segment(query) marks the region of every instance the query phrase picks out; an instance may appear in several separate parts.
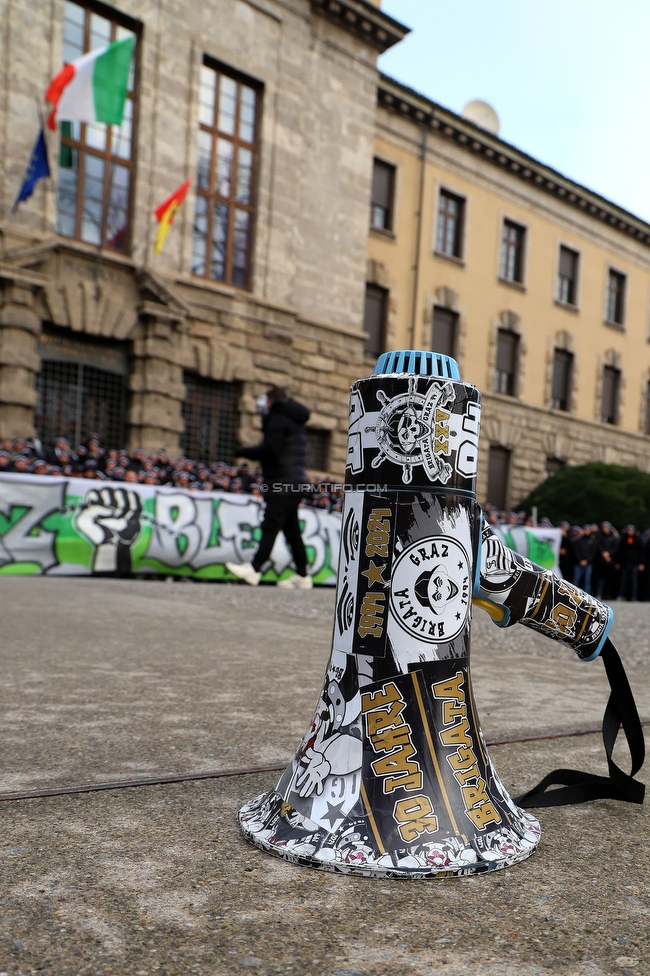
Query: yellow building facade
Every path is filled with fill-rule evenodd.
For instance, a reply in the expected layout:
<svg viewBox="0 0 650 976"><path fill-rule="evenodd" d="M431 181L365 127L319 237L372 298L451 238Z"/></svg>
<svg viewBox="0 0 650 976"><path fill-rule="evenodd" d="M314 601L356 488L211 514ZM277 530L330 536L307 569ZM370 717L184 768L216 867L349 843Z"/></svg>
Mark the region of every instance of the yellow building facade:
<svg viewBox="0 0 650 976"><path fill-rule="evenodd" d="M650 225L519 151L490 131L431 102L383 75L378 88L373 195L368 251L366 322L369 359L380 349L423 348L454 355L464 379L479 387L484 396L479 499L510 508L560 465L598 460L650 469Z"/></svg>

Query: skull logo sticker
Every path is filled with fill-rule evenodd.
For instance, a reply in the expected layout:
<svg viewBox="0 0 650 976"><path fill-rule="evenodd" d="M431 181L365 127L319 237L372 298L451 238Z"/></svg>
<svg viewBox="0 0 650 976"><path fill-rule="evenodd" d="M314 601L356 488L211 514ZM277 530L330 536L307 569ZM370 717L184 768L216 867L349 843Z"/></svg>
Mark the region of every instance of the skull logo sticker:
<svg viewBox="0 0 650 976"><path fill-rule="evenodd" d="M455 539L442 535L424 539L410 545L400 555L394 566L390 605L391 614L403 630L423 641L439 644L451 642L463 631L468 619L471 597L469 559L464 547Z"/></svg>
<svg viewBox="0 0 650 976"><path fill-rule="evenodd" d="M378 390L376 396L382 406L374 426L366 428L366 432L374 432L380 450L372 462L372 467L377 469L386 459L402 467L402 479L405 484L411 484L414 466L422 465L428 478L446 484L452 474L452 467L444 458L450 455L448 427L449 409L455 400L454 388L452 382L431 383L426 394L417 392L418 376L410 376L408 382L408 391L392 398L388 397L383 390Z"/></svg>

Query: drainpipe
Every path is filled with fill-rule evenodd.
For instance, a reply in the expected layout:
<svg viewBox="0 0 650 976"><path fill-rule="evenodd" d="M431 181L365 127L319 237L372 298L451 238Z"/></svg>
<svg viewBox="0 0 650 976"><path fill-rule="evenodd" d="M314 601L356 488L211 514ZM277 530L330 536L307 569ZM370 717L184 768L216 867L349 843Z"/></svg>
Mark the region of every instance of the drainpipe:
<svg viewBox="0 0 650 976"><path fill-rule="evenodd" d="M422 138L420 158L420 174L419 197L416 237L416 247L415 262L413 268L414 273L413 284L411 327L411 340L410 345L412 349L416 349L416 325L417 315L421 246L423 218L423 204L425 180L427 137L432 116L427 116L422 125Z"/></svg>

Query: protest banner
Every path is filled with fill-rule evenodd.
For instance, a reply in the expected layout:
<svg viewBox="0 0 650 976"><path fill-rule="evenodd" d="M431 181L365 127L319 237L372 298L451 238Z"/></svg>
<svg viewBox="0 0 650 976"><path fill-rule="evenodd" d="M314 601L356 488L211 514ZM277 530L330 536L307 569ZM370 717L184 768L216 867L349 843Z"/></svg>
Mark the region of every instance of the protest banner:
<svg viewBox="0 0 650 976"><path fill-rule="evenodd" d="M221 492L198 492L167 486L18 474L0 474L0 574L25 575L112 575L147 574L217 580L232 579L223 563L250 560L259 543L262 502L250 495ZM342 515L302 505L300 519L312 577L315 584L336 585ZM560 529L493 526L504 544L559 575ZM271 554L272 567L262 577L265 582L290 574L292 555L280 533Z"/></svg>
<svg viewBox="0 0 650 976"><path fill-rule="evenodd" d="M147 574L216 580L232 579L223 565L228 560L238 562L251 558L259 543L262 503L250 495L219 492L195 492L168 486L3 473L0 477L0 574L27 575L112 575ZM339 550L341 515L302 505L299 514L313 583L335 585ZM271 582L288 573L293 559L282 535L278 536L271 555L271 565L262 578Z"/></svg>
<svg viewBox="0 0 650 976"><path fill-rule="evenodd" d="M562 533L559 528L535 528L524 526L495 525L490 527L498 535L503 544L525 556L534 563L552 571L557 575L561 576L559 561Z"/></svg>

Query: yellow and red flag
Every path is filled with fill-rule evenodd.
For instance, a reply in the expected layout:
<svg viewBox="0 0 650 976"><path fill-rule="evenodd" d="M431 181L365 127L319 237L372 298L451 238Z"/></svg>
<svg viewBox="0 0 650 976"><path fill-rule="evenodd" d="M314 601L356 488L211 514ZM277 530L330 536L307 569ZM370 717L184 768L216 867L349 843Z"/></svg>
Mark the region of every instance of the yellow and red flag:
<svg viewBox="0 0 650 976"><path fill-rule="evenodd" d="M177 211L183 202L187 192L191 183L191 179L188 179L168 198L154 211L155 216L159 223L154 252L157 256L161 251L165 240Z"/></svg>

